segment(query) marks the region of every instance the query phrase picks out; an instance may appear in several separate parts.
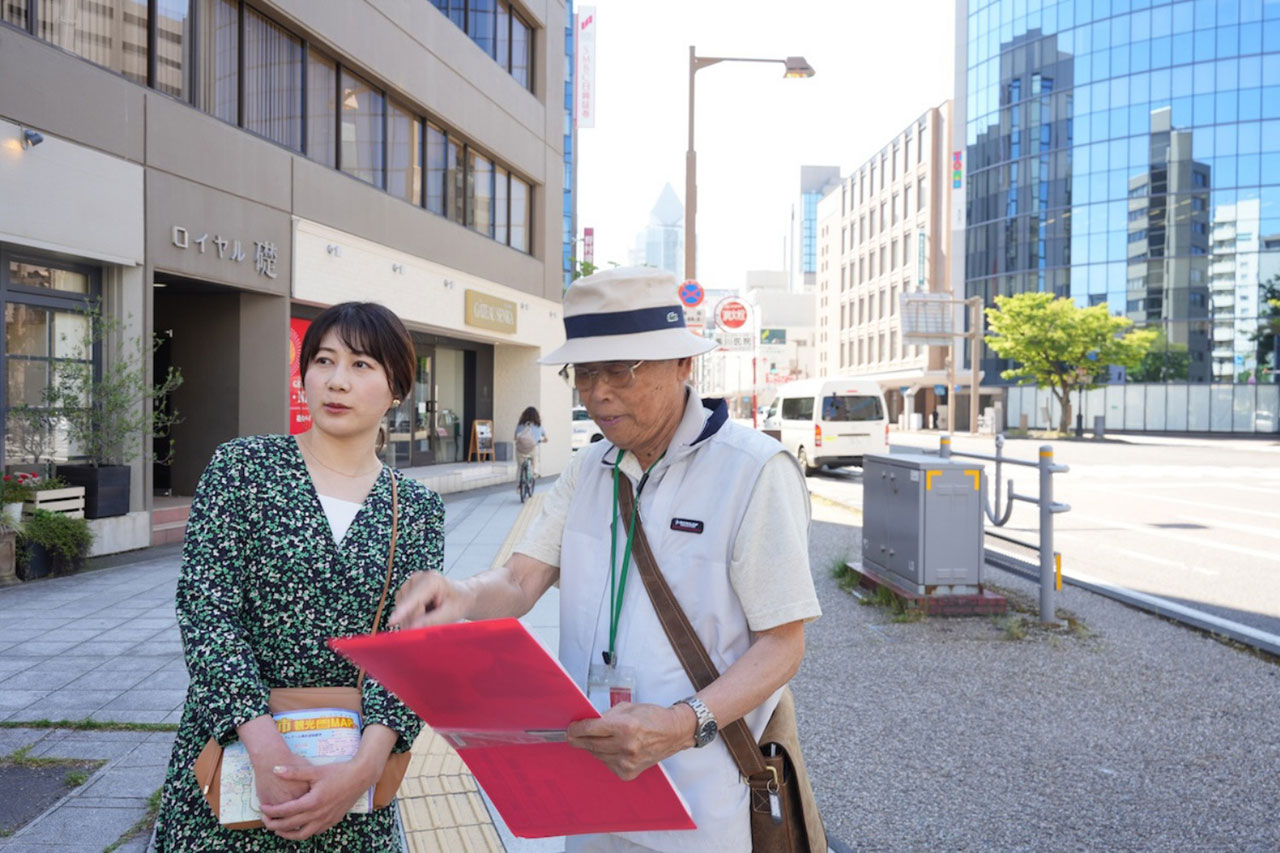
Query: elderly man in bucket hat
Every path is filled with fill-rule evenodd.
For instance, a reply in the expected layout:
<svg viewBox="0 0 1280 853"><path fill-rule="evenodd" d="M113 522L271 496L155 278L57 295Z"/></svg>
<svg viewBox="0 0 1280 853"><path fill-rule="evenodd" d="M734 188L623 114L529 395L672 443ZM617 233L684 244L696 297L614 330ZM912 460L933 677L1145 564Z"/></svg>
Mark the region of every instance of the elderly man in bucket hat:
<svg viewBox="0 0 1280 853"><path fill-rule="evenodd" d="M567 851L750 851L748 789L716 730L742 717L757 740L805 651L803 625L820 614L808 562L809 496L798 464L774 439L730 421L724 400L701 400L689 383L693 358L716 345L687 331L673 276L650 268L615 268L578 280L564 295L566 343L540 360L545 364L562 364L606 439L579 451L547 495L540 514L505 565L459 582L434 573L417 575L400 591L392 622L406 627L525 614L551 585L560 581L560 661L604 716L571 725L570 743L591 752L625 780L660 762L690 806L697 830L570 837ZM656 563L721 675L708 686L695 692L638 577L627 528L620 520L616 483L623 476L630 482Z"/></svg>

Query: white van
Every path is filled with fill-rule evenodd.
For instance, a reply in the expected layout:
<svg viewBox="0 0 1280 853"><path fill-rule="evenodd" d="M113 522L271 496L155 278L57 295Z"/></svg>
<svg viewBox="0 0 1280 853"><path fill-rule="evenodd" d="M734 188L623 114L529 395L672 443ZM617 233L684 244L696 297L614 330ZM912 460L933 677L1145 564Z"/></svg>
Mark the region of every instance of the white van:
<svg viewBox="0 0 1280 853"><path fill-rule="evenodd" d="M887 408L880 386L876 381L853 378L825 378L791 382L780 386L778 395L770 407L764 428L780 431L780 439L785 448L796 456L807 474L812 474L820 467L861 466L864 453L889 453Z"/></svg>

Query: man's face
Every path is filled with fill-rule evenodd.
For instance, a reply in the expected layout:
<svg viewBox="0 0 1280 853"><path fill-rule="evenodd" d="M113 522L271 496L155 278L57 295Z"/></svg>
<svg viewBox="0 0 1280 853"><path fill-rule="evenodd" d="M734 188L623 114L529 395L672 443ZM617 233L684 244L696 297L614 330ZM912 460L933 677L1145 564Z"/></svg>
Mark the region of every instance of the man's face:
<svg viewBox="0 0 1280 853"><path fill-rule="evenodd" d="M587 390L579 390L582 401L588 412L610 442L623 449L662 450L683 415L685 402L684 388L691 372L691 358L641 362L634 370L634 379L628 379L622 368L628 367L636 362L603 362L578 364L573 366L577 375L598 371L593 385ZM623 383L611 383L605 379L610 376L622 376ZM650 447L659 443L664 445L659 448Z"/></svg>

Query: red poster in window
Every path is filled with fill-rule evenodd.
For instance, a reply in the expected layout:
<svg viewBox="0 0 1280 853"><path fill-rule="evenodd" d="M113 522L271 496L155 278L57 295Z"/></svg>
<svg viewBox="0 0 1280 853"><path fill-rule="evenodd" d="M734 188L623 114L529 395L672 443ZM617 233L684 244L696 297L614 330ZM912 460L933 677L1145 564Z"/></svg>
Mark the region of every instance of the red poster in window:
<svg viewBox="0 0 1280 853"><path fill-rule="evenodd" d="M289 371L290 375L289 398L289 431L291 435L305 432L311 427L311 416L307 406L300 373L300 356L303 338L310 324L310 320L291 318L289 333Z"/></svg>

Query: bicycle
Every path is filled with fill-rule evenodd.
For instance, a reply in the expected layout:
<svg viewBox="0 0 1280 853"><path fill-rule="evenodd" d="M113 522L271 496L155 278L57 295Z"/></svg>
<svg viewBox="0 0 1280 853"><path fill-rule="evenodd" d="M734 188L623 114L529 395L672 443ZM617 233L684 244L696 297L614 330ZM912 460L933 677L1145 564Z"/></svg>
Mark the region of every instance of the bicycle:
<svg viewBox="0 0 1280 853"><path fill-rule="evenodd" d="M523 503L533 494L535 481L532 456L528 456L521 462L517 487L521 502Z"/></svg>

